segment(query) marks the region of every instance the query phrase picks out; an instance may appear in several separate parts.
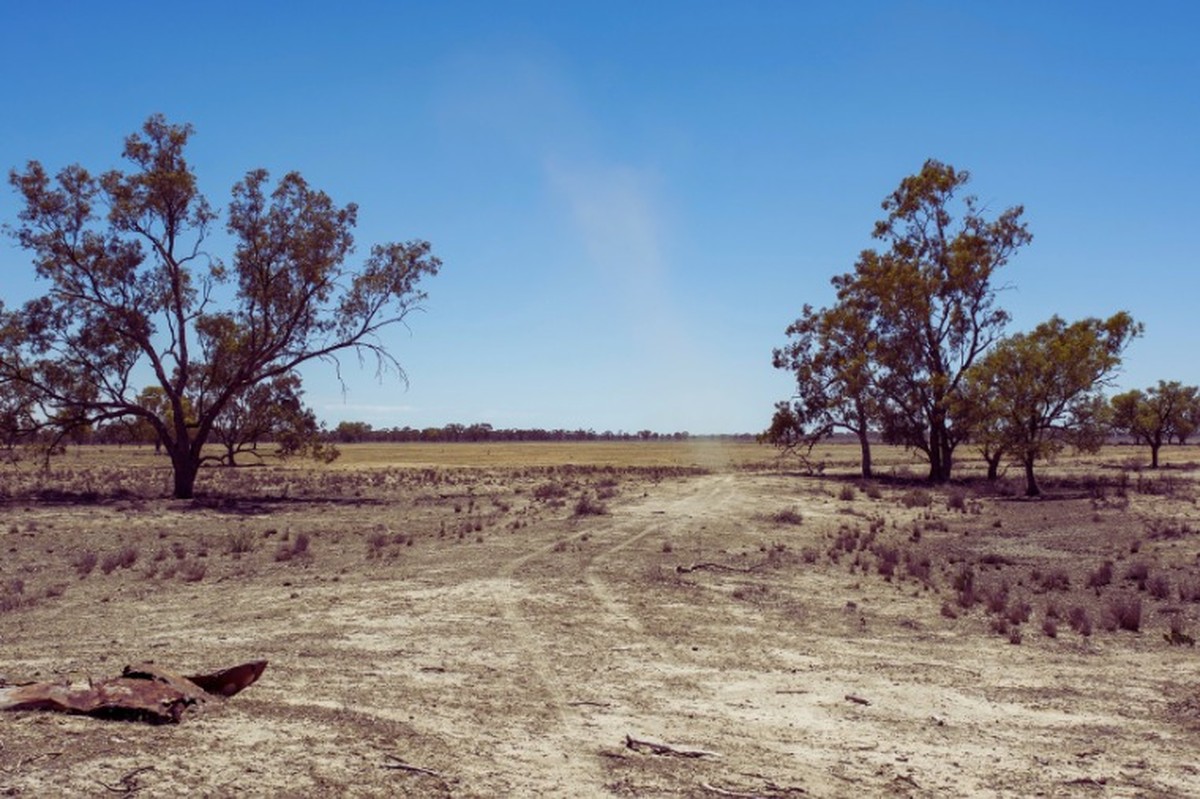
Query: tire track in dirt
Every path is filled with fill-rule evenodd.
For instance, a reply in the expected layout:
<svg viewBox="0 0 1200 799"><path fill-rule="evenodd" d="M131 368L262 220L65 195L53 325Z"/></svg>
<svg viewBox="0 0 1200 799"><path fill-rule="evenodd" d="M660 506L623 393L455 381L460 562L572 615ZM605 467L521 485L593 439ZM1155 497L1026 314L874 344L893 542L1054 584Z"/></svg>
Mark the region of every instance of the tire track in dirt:
<svg viewBox="0 0 1200 799"><path fill-rule="evenodd" d="M654 535L662 536L669 540L676 533L683 531L698 517L719 515L734 496L734 475L722 474L701 478L687 484L688 491L681 496L675 497L664 507L635 508L629 512L637 514L616 526L620 534L615 542L593 556L586 565L584 575L590 592L612 618L620 620L633 632L644 633L642 623L629 613L627 606L597 570L598 564L604 564L627 549ZM660 517L651 522L651 517Z"/></svg>
<svg viewBox="0 0 1200 799"><path fill-rule="evenodd" d="M607 542L579 563L583 573L560 574L548 580L544 571L537 568L545 558L561 558L562 544L559 540L500 563L494 600L532 679L526 685L542 695L526 697L526 705L544 708L550 713L549 725L536 746L576 753L594 754L601 746L619 743L615 728L602 732L593 712L612 703L581 700L582 696L595 697L612 688L611 671L624 671L624 664L614 662L612 641L638 639L636 649L659 660L669 658L597 568L652 536L671 536L692 520L701 505L707 513L717 512L734 491L731 475L714 475L661 486L667 497L653 497L619 507L616 516L590 522L567 542L603 541ZM566 667L565 655L524 605L535 600L565 603L564 613L573 623L580 619L592 629L586 652L574 652L577 659L592 666L584 673ZM558 771L561 784L601 785L605 774L598 758L593 756L556 760L552 767L544 756L537 766ZM534 596L520 574L526 569L541 590ZM625 726L619 715L608 725Z"/></svg>
<svg viewBox="0 0 1200 799"><path fill-rule="evenodd" d="M543 728L512 755L553 773L558 784L598 786L605 783L607 766L597 754L604 748L619 745L625 733L638 731L634 725L645 719L654 702L655 677L647 677L647 663L673 671L677 657L639 619L613 578L638 567L628 559L629 552L651 537L679 537L700 518L719 513L737 494L733 475L714 475L660 484L654 496L617 505L612 516L586 519L570 538L557 540L499 563L489 586L506 638L526 671L516 690L525 708L537 708ZM571 631L585 629L584 636Z"/></svg>

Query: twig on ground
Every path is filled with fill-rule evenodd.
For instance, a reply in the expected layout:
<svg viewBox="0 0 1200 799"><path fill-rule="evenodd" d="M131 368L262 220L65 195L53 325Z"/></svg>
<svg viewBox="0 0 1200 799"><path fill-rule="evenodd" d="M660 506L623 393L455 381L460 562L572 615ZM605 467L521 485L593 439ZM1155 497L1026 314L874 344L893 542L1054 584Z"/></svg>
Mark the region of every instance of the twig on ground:
<svg viewBox="0 0 1200 799"><path fill-rule="evenodd" d="M791 796L808 794L805 789L797 787L783 787L768 781L765 787L765 792L745 792L722 788L707 782L701 782L700 786L706 790L721 796L732 797L736 799L780 799Z"/></svg>
<svg viewBox="0 0 1200 799"><path fill-rule="evenodd" d="M587 700L581 700L568 702L568 706L576 707L581 706L588 706L606 708L612 707L612 703Z"/></svg>
<svg viewBox="0 0 1200 799"><path fill-rule="evenodd" d="M393 762L382 764L382 768L392 769L431 776L442 780L446 780L445 775L433 770L410 764L397 756L385 753L384 756Z"/></svg>
<svg viewBox="0 0 1200 799"><path fill-rule="evenodd" d="M134 793L141 789L145 786L140 785L136 776L144 772L154 770L155 766L151 765L134 769L122 776L119 780L117 785L112 785L96 779L96 782L111 792L127 795Z"/></svg>
<svg viewBox="0 0 1200 799"><path fill-rule="evenodd" d="M865 706L871 705L870 701L866 699L853 694L847 694L844 698L848 701Z"/></svg>
<svg viewBox="0 0 1200 799"><path fill-rule="evenodd" d="M647 751L651 754L692 758L709 757L720 757L719 753L707 750L684 748L658 742L636 739L626 734L626 747L635 751Z"/></svg>
<svg viewBox="0 0 1200 799"><path fill-rule="evenodd" d="M22 767L42 758L52 758L61 756L64 753L60 751L53 751L29 756L20 760L11 768L6 768L0 767L0 771L7 773L14 773L20 770ZM0 742L0 751L4 748L3 742Z"/></svg>

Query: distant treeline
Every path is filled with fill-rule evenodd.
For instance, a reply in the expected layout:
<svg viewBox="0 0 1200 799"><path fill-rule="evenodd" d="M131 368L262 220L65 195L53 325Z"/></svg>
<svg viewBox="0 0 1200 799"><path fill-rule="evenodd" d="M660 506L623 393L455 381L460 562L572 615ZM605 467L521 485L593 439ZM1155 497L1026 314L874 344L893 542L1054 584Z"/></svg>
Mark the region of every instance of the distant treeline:
<svg viewBox="0 0 1200 799"><path fill-rule="evenodd" d="M316 434L322 442L336 444L363 443L438 443L479 442L567 442L606 441L610 442L716 440L754 442L757 435L748 433L707 435L696 436L686 431L663 433L646 429L635 432L587 429L497 428L488 423L464 424L451 423L440 427L413 428L409 426L377 428L366 422L345 421L330 429L323 428ZM133 425L119 422L76 430L58 443L65 444L124 444L153 443L153 436ZM25 437L23 444L50 444L54 439L48 434ZM276 439L269 433L249 443L268 443Z"/></svg>
<svg viewBox="0 0 1200 799"><path fill-rule="evenodd" d="M444 443L493 441L498 442L655 441L685 441L694 437L686 431L667 433L644 430L633 432L607 430L600 432L590 429L495 428L491 424L479 423L468 425L454 423L439 427L414 428L410 427L374 428L369 423L344 421L324 434L328 441L335 443L377 443L432 442ZM753 441L755 437L750 434L719 436L724 439Z"/></svg>

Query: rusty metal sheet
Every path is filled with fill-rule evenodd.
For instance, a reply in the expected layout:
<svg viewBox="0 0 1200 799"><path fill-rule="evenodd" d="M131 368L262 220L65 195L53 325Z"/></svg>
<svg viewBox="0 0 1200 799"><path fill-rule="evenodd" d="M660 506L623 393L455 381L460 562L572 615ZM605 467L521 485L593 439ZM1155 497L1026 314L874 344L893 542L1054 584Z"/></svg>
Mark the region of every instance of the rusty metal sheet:
<svg viewBox="0 0 1200 799"><path fill-rule="evenodd" d="M267 665L267 661L255 661L208 674L183 677L148 662L125 667L122 676L80 686L49 682L39 682L9 686L0 685L0 710L44 710L87 715L101 718L162 723L178 723L186 710L210 699L232 696L257 681Z"/></svg>

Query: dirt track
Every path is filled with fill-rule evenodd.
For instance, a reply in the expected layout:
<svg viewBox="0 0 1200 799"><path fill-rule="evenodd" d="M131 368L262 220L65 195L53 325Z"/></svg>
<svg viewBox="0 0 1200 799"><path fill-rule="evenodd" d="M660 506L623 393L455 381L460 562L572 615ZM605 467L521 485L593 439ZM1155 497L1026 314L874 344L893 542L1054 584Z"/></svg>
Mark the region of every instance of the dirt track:
<svg viewBox="0 0 1200 799"><path fill-rule="evenodd" d="M15 676L116 672L125 661L146 658L181 667L217 667L259 656L272 661L262 681L246 693L177 727L158 728L32 713L0 716L0 795L101 795L131 771L140 796L606 796L801 796L926 795L1200 796L1197 750L1196 651L1164 647L1158 634L1089 639L1028 635L1020 647L985 632L979 619L940 617L937 598L913 582L892 582L800 561L795 552L836 528L843 516L832 497L797 490L794 477L724 473L678 481L624 486L609 515L542 521L460 542L418 542L387 561L363 561L360 540L336 531L404 523L395 507L334 508L313 540L312 564L260 565L198 583L105 582L97 575L70 587L60 598L4 615L0 672ZM151 515L82 509L90 523L192 531L230 524L221 514L164 503ZM716 754L681 758L626 748L626 736ZM781 528L766 517L784 506L801 510L804 524ZM678 573L674 567L705 563L729 567ZM271 524L289 523L276 509Z"/></svg>

